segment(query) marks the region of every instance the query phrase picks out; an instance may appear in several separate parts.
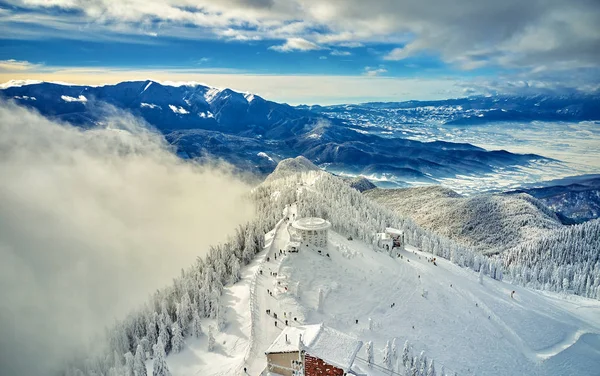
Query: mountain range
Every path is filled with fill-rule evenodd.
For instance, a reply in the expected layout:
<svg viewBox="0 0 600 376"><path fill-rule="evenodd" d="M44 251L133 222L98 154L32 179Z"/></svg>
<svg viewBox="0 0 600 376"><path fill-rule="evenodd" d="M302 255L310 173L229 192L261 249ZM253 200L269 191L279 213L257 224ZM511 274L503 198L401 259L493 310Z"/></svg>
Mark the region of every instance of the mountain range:
<svg viewBox="0 0 600 376"><path fill-rule="evenodd" d="M36 110L45 116L85 128L100 125L103 119L115 112L107 111L107 105L132 113L159 131L183 158L219 158L231 163L241 170L265 176L272 171L281 159L302 155L326 170L340 174L365 175L381 181L388 180L433 183L440 178L487 173L499 168L511 168L547 158L532 154L516 154L501 150L489 151L470 144L438 141L422 142L399 137L387 137L370 133L348 120L330 115L318 107L292 106L266 100L257 95L237 92L229 89L218 89L196 84L173 86L151 81L135 81L103 86L82 86L42 82L38 83L5 84L0 91L0 96ZM471 103L472 108L489 106L489 98L470 99L466 98L455 103ZM381 104L369 104L364 108L375 108L385 106ZM580 112L588 114L594 112L585 107ZM395 104L400 110L409 105ZM447 107L440 103L438 107L440 111Z"/></svg>

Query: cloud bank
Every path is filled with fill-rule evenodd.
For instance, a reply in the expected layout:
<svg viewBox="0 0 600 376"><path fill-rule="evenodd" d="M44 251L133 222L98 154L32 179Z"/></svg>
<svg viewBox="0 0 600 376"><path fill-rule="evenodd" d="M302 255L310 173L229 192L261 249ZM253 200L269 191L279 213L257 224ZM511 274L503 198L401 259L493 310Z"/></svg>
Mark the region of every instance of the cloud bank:
<svg viewBox="0 0 600 376"><path fill-rule="evenodd" d="M126 114L116 114L100 128L86 131L58 124L11 103L0 103L0 247L0 375L48 375L60 365L61 360L75 349L79 349L114 320L147 300L148 294L166 284L198 256L202 256L209 245L223 241L235 226L253 217L253 207L243 198L249 188L232 176L226 168L204 167L182 161L172 154L160 137Z"/></svg>
<svg viewBox="0 0 600 376"><path fill-rule="evenodd" d="M492 65L510 68L519 67L533 68L539 65L576 68L596 66L600 56L600 7L597 0L522 0L463 0L452 2L441 0L375 0L367 2L359 0L154 0L7 0L13 7L0 8L0 29L7 38L33 38L53 36L72 38L121 38L126 35L172 36L186 38L220 38L244 41L265 39L285 41L275 49L284 52L295 50L305 51L323 48L383 43L390 45L386 60L399 60L422 54L432 54L449 63L466 70ZM27 18L20 12L27 9Z"/></svg>

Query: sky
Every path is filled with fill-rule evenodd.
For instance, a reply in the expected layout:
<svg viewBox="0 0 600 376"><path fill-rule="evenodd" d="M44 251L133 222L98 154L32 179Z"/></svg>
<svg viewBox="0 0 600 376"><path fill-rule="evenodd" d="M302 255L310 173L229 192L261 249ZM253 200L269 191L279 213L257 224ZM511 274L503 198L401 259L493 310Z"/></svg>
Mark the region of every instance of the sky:
<svg viewBox="0 0 600 376"><path fill-rule="evenodd" d="M596 92L600 89L600 4L597 0L504 0L425 0L416 2L405 0L189 0L0 0L0 81L31 79L89 84L101 84L138 79L153 79L161 81L196 81L210 85L257 93L270 99L295 104L326 104L384 100L439 99L477 94L514 93L549 93Z"/></svg>

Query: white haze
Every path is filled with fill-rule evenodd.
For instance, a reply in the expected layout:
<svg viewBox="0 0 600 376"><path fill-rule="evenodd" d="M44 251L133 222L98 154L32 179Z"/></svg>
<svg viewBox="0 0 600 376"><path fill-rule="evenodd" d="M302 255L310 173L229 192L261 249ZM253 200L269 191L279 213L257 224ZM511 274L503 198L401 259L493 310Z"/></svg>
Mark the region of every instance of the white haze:
<svg viewBox="0 0 600 376"><path fill-rule="evenodd" d="M246 221L254 215L253 206L243 199L249 188L224 167L202 167L179 159L171 153L161 137L149 131L131 115L117 113L101 128L85 131L53 122L11 103L0 103L0 375L50 375L74 349L78 349L128 311L141 305L152 291L168 283L199 256L203 256L209 245L223 241L236 225Z"/></svg>

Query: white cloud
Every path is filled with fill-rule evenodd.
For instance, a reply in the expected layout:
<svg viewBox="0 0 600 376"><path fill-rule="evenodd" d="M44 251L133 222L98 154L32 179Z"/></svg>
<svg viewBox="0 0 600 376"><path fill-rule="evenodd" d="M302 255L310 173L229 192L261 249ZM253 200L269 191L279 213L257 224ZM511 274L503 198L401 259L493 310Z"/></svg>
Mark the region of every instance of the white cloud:
<svg viewBox="0 0 600 376"><path fill-rule="evenodd" d="M376 67L367 67L369 66L365 67L363 74L367 76L373 77L382 75L388 72L387 69L386 69L382 67L374 68Z"/></svg>
<svg viewBox="0 0 600 376"><path fill-rule="evenodd" d="M13 59L6 60L0 60L0 71L11 72L19 72L31 70L38 68L41 65L31 63L27 61L21 61Z"/></svg>
<svg viewBox="0 0 600 376"><path fill-rule="evenodd" d="M131 115L115 112L101 129L83 130L55 123L15 105L1 103L0 108L0 181L0 349L0 373L8 375L52 375L60 367L62 358L84 348L90 338L103 333L104 328L147 301L149 294L168 283L199 256L204 256L209 245L224 241L235 227L253 217L253 208L244 198L249 188L229 173L227 168L206 167L183 161L173 154L162 137L150 132Z"/></svg>
<svg viewBox="0 0 600 376"><path fill-rule="evenodd" d="M224 38L243 41L263 39L289 40L285 44L273 48L282 51L299 51L340 46L355 47L376 42L402 46L387 55L388 60L396 60L424 53L430 53L465 70L487 65L528 68L543 64L549 67L566 63L575 68L593 65L597 67L600 59L600 34L597 26L600 22L600 8L595 0L576 0L572 2L557 0L506 1L484 0L478 1L464 0L451 4L442 0L424 0L417 3L407 0L375 0L367 2L360 0L224 0L218 2L210 0L87 0L9 0L8 4L17 6L4 8L0 18L0 32L8 38L37 37L50 35L77 38L91 37L106 38L123 38L129 34L151 34L189 38ZM18 12L19 6L28 9L27 18ZM73 12L52 12L56 7ZM31 23L42 27L32 28Z"/></svg>
<svg viewBox="0 0 600 376"><path fill-rule="evenodd" d="M87 102L87 98L85 96L81 95L80 94L77 98L69 96L63 95L60 98L66 102Z"/></svg>
<svg viewBox="0 0 600 376"><path fill-rule="evenodd" d="M268 48L281 52L302 51L319 50L323 48L314 43L302 38L290 38L282 45L272 46Z"/></svg>
<svg viewBox="0 0 600 376"><path fill-rule="evenodd" d="M335 49L330 52L330 55L335 56L348 56L352 55L352 53L348 51L337 50Z"/></svg>

